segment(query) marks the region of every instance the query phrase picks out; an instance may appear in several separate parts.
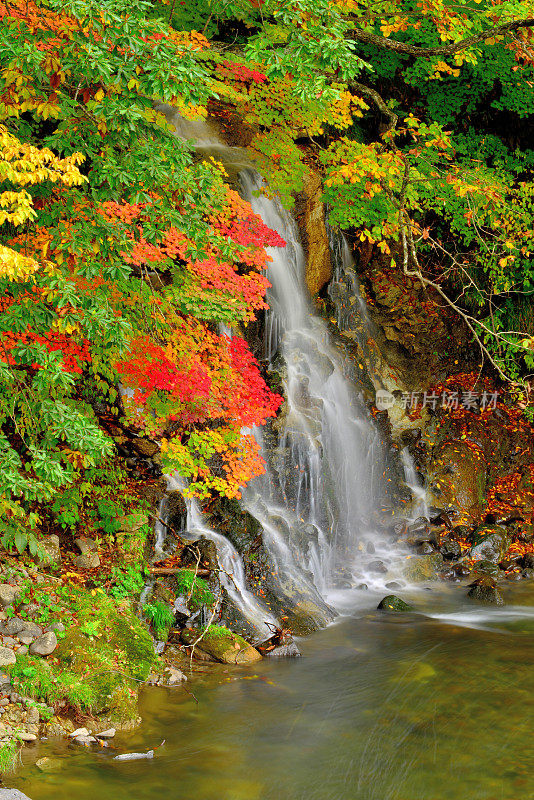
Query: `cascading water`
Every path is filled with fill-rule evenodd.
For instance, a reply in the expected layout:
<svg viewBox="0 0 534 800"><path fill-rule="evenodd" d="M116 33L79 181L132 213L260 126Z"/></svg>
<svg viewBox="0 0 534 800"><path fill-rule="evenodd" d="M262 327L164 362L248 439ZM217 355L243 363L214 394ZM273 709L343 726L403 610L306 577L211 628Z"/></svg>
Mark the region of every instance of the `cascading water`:
<svg viewBox="0 0 534 800"><path fill-rule="evenodd" d="M384 585L366 566L370 561L376 570L385 562L390 563L394 554L386 537L379 533L377 516L388 503L387 459L383 443L362 399L345 376L343 360L331 343L326 324L315 315L304 283L305 259L293 217L262 191L262 179L249 169L241 174L242 194L269 227L278 231L286 242L286 248L271 248L268 276L272 286L268 293L269 313L266 327L267 351L274 352L277 346L282 359L286 402L282 415L278 441L273 450L265 445L262 431L255 431L268 465L267 475L255 481L244 491L244 506L263 524L264 541L274 558L279 571L307 582L311 573L314 586L325 600L336 607L340 588L352 588L365 578L367 584Z"/></svg>
<svg viewBox="0 0 534 800"><path fill-rule="evenodd" d="M357 586L382 589L389 573L394 569L395 553L381 523L385 511L391 507L386 449L362 398L345 374L343 358L332 345L326 324L314 312L305 284L305 259L294 218L266 193L262 178L247 165L244 151L224 146L210 127L203 122L189 122L179 117L174 109L161 107L180 138L194 140L200 151L218 157L239 179L242 195L270 228L277 230L286 242L286 248L270 248L268 311L265 328L265 353L281 362L286 401L278 421L268 430L254 430L267 465L266 474L252 482L243 492L243 505L263 528L263 544L277 579L276 590L297 605L306 605L308 615L319 625L332 618L333 612L347 609L347 590L353 595ZM274 617L247 591L243 562L227 539L204 524L198 504L188 500L187 534L193 538L204 536L216 542L224 586L242 615L263 633ZM174 476L168 477L169 489L180 489L181 481Z"/></svg>

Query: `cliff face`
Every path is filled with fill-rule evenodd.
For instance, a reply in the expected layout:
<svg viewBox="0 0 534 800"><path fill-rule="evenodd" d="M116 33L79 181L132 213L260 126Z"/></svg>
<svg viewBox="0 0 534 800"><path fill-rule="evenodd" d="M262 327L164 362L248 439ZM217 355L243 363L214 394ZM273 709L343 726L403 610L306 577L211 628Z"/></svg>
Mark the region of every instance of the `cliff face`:
<svg viewBox="0 0 534 800"><path fill-rule="evenodd" d="M297 197L295 209L295 214L300 230L302 243L307 259L306 282L311 295L316 296L332 277L332 266L328 236L325 223L325 209L322 200L322 187L321 176L317 173L310 171L304 187Z"/></svg>

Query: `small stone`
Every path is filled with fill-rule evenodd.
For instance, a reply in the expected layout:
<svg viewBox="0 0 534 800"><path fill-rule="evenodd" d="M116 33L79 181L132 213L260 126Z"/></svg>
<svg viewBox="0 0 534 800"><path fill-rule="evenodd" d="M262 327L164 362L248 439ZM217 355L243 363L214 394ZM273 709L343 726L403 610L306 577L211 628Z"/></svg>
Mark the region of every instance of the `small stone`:
<svg viewBox="0 0 534 800"><path fill-rule="evenodd" d="M15 653L10 648L0 647L0 667L7 666L16 663L16 658Z"/></svg>
<svg viewBox="0 0 534 800"><path fill-rule="evenodd" d="M45 552L49 562L53 564L60 564L62 559L60 549L60 541L58 535L52 534L40 541L41 546Z"/></svg>
<svg viewBox="0 0 534 800"><path fill-rule="evenodd" d="M100 739L109 739L114 737L116 733L116 729L115 728L111 728L109 729L95 734L96 737Z"/></svg>
<svg viewBox="0 0 534 800"><path fill-rule="evenodd" d="M74 540L82 555L90 554L98 551L98 547L97 543L93 540L85 537L81 537Z"/></svg>
<svg viewBox="0 0 534 800"><path fill-rule="evenodd" d="M6 637L2 637L2 643L4 647L13 648L17 646L19 642L15 639L9 636L4 636Z"/></svg>
<svg viewBox="0 0 534 800"><path fill-rule="evenodd" d="M493 581L489 578L483 578L474 582L467 593L469 597L481 603L486 604L502 605L505 603L501 593Z"/></svg>
<svg viewBox="0 0 534 800"><path fill-rule="evenodd" d="M28 742L32 742L36 740L37 739L37 735L26 731L22 731L24 732L19 733L19 738L23 741Z"/></svg>
<svg viewBox="0 0 534 800"><path fill-rule="evenodd" d="M21 644L26 645L30 645L37 637L25 631L23 631L18 635L18 639Z"/></svg>
<svg viewBox="0 0 534 800"><path fill-rule="evenodd" d="M47 632L38 637L30 646L29 650L32 655L48 656L56 649L58 642L55 633L51 632Z"/></svg>
<svg viewBox="0 0 534 800"><path fill-rule="evenodd" d="M15 586L10 585L12 584L0 584L0 606L5 607L13 604L18 596L22 591L21 587Z"/></svg>
<svg viewBox="0 0 534 800"><path fill-rule="evenodd" d="M395 590L401 589L404 584L402 584L397 581L392 581L387 583L386 584L386 588L390 589Z"/></svg>
<svg viewBox="0 0 534 800"><path fill-rule="evenodd" d="M29 651L29 649L27 645L23 644L16 650L17 655L26 655Z"/></svg>
<svg viewBox="0 0 534 800"><path fill-rule="evenodd" d="M1 698L0 699L0 707L1 707L9 705L9 700L7 697L3 697Z"/></svg>
<svg viewBox="0 0 534 800"><path fill-rule="evenodd" d="M37 709L35 706L28 709L26 716L26 720L25 720L27 724L35 724L39 723L40 717L38 707Z"/></svg>

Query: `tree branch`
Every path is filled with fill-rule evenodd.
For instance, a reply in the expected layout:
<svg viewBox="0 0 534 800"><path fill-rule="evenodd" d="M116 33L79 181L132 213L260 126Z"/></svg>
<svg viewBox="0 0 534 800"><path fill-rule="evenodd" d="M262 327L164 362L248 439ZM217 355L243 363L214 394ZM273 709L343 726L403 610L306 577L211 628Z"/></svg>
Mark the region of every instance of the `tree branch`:
<svg viewBox="0 0 534 800"><path fill-rule="evenodd" d="M398 120L398 117L386 103L380 94L375 90L357 82L351 82L349 89L350 88L368 97L372 100L382 113L387 118L389 123L386 132L395 128Z"/></svg>
<svg viewBox="0 0 534 800"><path fill-rule="evenodd" d="M455 43L434 47L427 48L411 45L397 40L384 37L356 28L349 34L351 38L366 44L371 44L381 48L388 49L403 54L419 57L446 56L453 54L491 38L515 32L521 29L534 27L534 17L522 20L501 24Z"/></svg>

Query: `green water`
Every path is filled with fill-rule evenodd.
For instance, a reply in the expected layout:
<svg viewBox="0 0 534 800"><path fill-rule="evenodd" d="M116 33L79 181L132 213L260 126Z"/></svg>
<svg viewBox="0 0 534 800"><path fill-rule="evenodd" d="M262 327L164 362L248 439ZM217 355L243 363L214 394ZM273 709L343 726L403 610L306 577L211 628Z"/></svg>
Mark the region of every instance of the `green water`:
<svg viewBox="0 0 534 800"><path fill-rule="evenodd" d="M348 618L300 642L303 658L279 662L266 660L250 668L220 668L216 674L206 674L189 686L195 697L180 689L146 689L142 701L143 724L136 732L115 737L116 752L151 749L163 739L167 741L152 761L114 762L111 750L89 751L55 740L25 750L24 766L10 782L36 800L155 800L162 797L172 800L461 800L513 800L534 798L534 697L532 692L534 612L531 594L518 587L512 607L479 612L471 605L458 608L446 597L424 596L417 601L430 614L446 614L441 620L424 615L388 616L372 611ZM55 771L43 775L33 763L45 754L60 759Z"/></svg>

